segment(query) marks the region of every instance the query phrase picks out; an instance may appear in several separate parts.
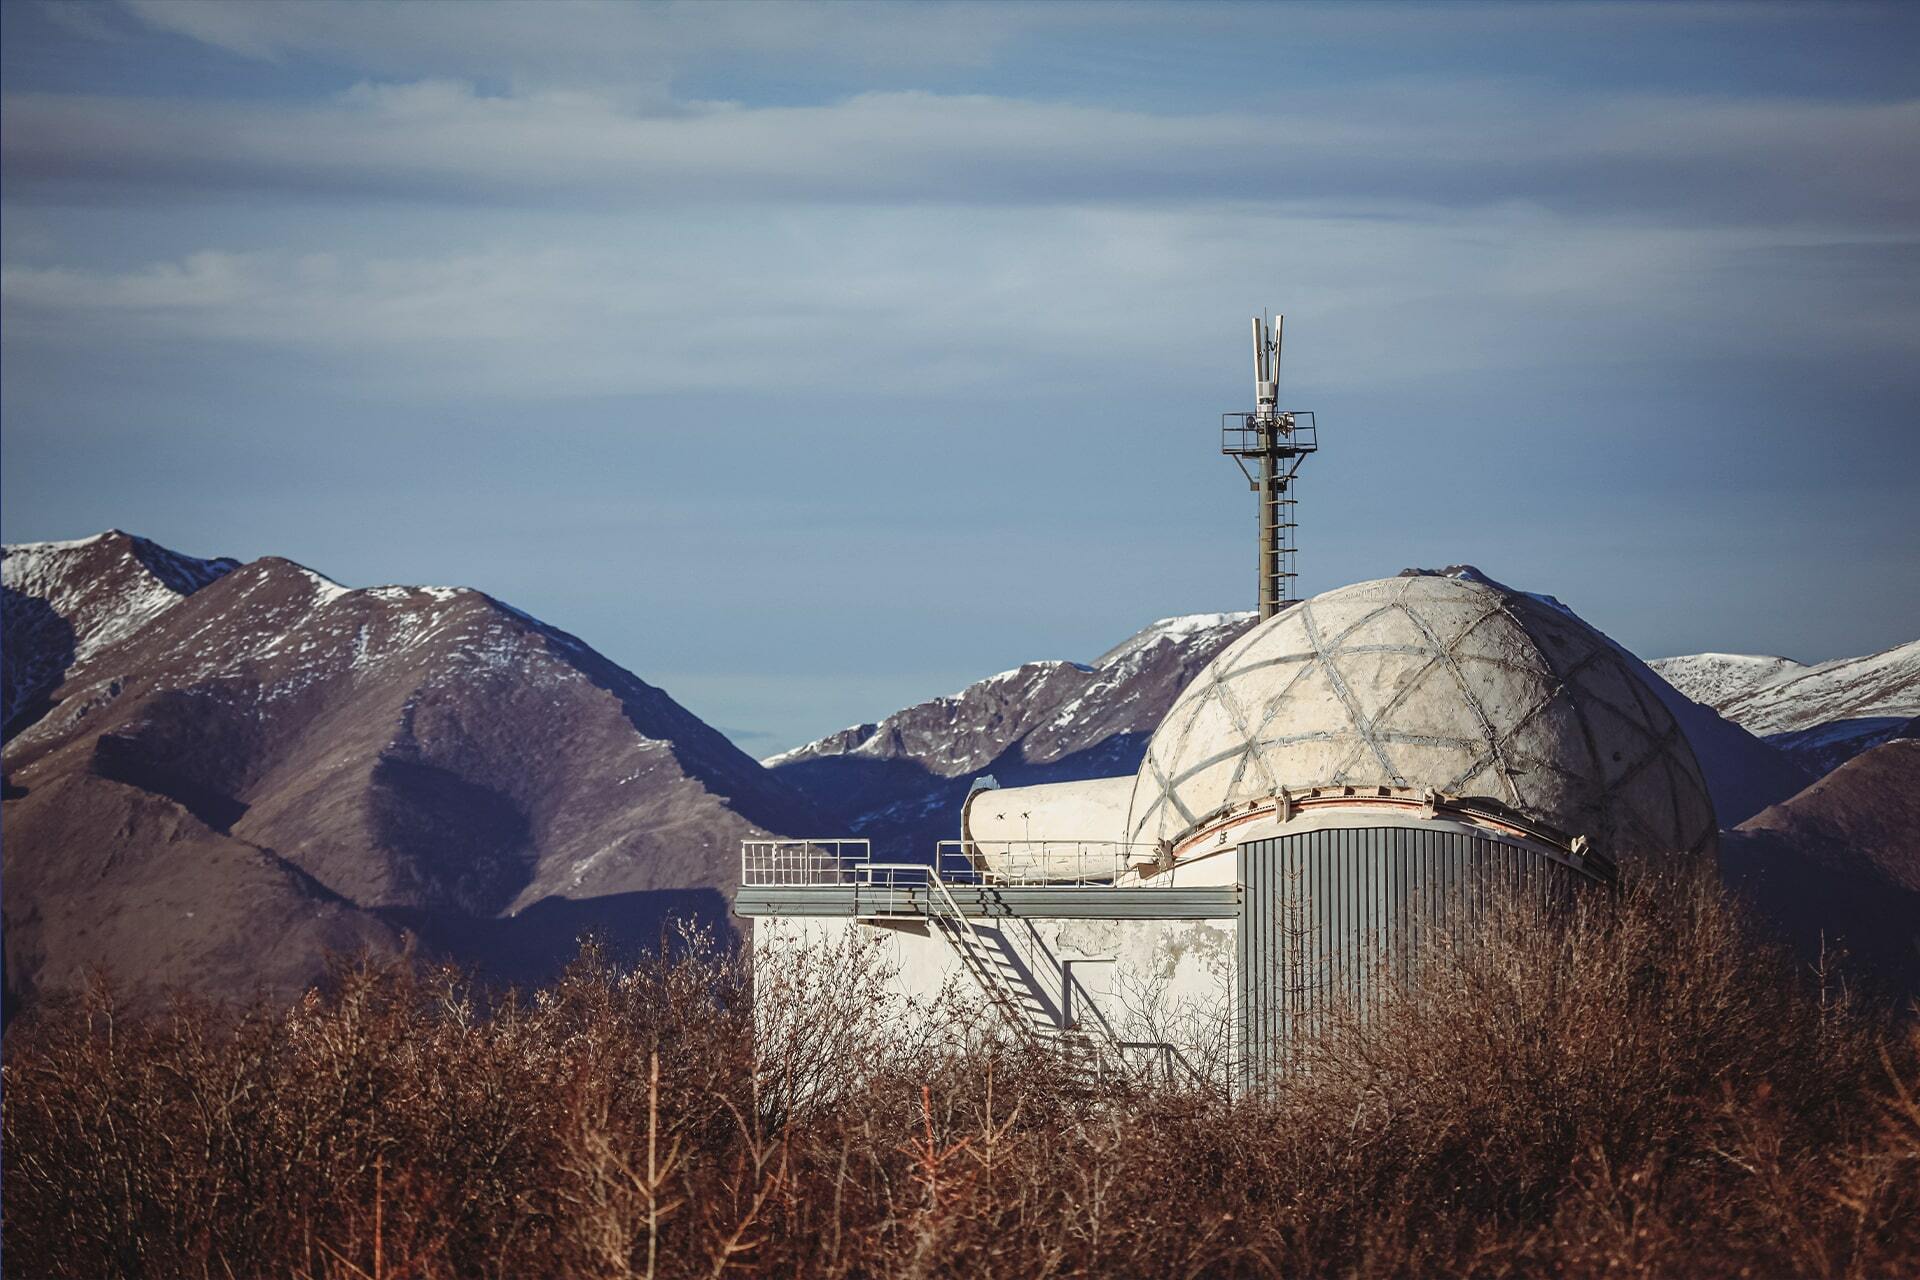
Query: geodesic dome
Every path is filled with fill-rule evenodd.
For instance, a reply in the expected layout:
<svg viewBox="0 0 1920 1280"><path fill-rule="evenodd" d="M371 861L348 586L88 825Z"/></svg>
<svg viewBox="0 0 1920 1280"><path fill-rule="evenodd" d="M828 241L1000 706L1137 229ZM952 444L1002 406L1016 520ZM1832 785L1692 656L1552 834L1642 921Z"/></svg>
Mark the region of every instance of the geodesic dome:
<svg viewBox="0 0 1920 1280"><path fill-rule="evenodd" d="M1561 606L1482 579L1421 575L1361 583L1315 597L1266 621L1221 653L1182 693L1152 738L1133 788L1126 839L1176 843L1203 828L1226 807L1314 787L1431 788L1444 797L1489 803L1613 858L1691 850L1708 845L1717 831L1713 808L1697 762L1679 725L1612 642Z"/></svg>

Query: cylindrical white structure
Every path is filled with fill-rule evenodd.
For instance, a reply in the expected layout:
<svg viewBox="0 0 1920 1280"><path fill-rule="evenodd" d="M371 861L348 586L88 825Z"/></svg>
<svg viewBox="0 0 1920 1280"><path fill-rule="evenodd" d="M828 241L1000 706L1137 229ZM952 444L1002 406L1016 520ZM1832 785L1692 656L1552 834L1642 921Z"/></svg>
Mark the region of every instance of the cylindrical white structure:
<svg viewBox="0 0 1920 1280"><path fill-rule="evenodd" d="M968 798L962 813L962 837L965 849L976 864L993 876L1015 880L1052 881L1113 878L1129 865L1123 835L1134 779L1125 777L976 790Z"/></svg>

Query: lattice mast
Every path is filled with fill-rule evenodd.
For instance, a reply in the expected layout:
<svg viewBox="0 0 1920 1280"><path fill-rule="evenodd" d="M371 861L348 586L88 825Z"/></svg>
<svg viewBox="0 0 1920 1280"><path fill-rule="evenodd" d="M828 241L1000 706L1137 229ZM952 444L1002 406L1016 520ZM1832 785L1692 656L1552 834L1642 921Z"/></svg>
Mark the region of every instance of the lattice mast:
<svg viewBox="0 0 1920 1280"><path fill-rule="evenodd" d="M1296 567L1294 478L1304 457L1317 449L1317 430L1312 411L1277 409L1284 316L1276 316L1270 325L1263 316L1252 319L1256 406L1253 413L1231 412L1222 415L1222 453L1234 459L1258 496L1258 614L1263 622L1293 602Z"/></svg>

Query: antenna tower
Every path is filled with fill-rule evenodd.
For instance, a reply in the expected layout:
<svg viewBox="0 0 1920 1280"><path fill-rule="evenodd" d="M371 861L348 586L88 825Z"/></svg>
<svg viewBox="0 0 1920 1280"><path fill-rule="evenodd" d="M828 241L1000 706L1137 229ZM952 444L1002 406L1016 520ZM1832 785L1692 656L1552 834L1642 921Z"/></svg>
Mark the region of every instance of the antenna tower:
<svg viewBox="0 0 1920 1280"><path fill-rule="evenodd" d="M1253 413L1231 412L1222 415L1222 453L1234 459L1258 497L1258 616L1262 622L1295 601L1295 503L1292 481L1306 455L1317 450L1317 430L1312 411L1281 411L1277 409L1284 316L1276 316L1270 326L1263 316L1252 319L1256 398L1256 409Z"/></svg>

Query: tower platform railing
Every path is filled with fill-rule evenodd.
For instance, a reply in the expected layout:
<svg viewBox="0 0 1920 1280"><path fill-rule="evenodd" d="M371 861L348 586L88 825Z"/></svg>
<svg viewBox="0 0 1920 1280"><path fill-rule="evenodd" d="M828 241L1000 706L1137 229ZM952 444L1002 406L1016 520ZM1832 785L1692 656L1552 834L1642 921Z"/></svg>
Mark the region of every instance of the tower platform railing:
<svg viewBox="0 0 1920 1280"><path fill-rule="evenodd" d="M1229 412L1222 415L1221 432L1221 453L1237 458L1260 457L1269 451L1269 433L1272 449L1283 456L1317 452L1317 428L1313 411L1293 410L1275 414L1280 425L1270 430L1262 425L1257 413Z"/></svg>

